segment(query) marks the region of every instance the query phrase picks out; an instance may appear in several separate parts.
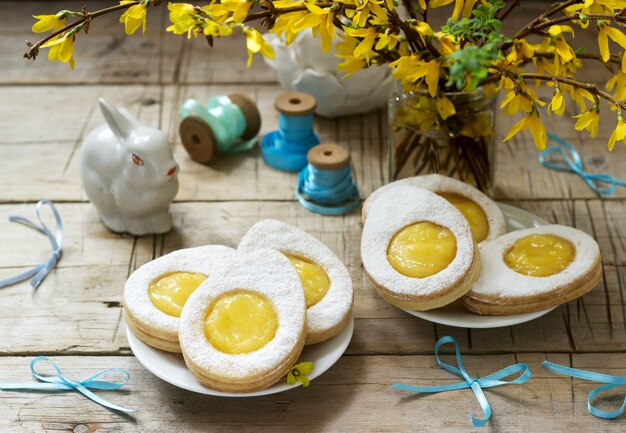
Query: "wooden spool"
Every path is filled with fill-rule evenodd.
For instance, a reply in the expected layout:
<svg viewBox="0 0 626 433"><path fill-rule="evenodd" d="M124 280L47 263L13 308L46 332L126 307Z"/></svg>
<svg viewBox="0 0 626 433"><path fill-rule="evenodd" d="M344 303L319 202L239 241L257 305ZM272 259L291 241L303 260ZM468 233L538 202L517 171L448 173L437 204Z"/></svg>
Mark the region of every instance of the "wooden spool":
<svg viewBox="0 0 626 433"><path fill-rule="evenodd" d="M276 110L285 115L290 116L303 116L311 113L315 110L317 103L315 97L309 94L301 92L284 92L275 99L275 106Z"/></svg>
<svg viewBox="0 0 626 433"><path fill-rule="evenodd" d="M187 117L180 123L179 132L183 145L191 157L195 160L202 163L208 163L214 158L218 151L218 142L210 126L199 116L192 115ZM232 102L239 107L246 120L246 128L241 137L242 140L247 140L253 138L259 133L261 126L261 115L255 102L245 95L237 93L227 95Z"/></svg>
<svg viewBox="0 0 626 433"><path fill-rule="evenodd" d="M310 149L307 154L307 161L312 165L321 170L335 170L343 168L350 164L351 159L349 150L344 147L334 144L320 144Z"/></svg>

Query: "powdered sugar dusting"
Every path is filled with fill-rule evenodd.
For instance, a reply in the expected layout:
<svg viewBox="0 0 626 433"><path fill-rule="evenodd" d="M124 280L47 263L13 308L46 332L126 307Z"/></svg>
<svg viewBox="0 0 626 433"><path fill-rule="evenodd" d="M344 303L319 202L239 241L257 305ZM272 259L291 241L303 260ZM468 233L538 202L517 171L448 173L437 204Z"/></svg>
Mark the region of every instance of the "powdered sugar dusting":
<svg viewBox="0 0 626 433"><path fill-rule="evenodd" d="M382 196L392 189L402 185L422 188L439 194L448 192L457 194L465 197L473 201L482 208L487 218L489 226L488 234L485 241L494 239L507 232L506 222L502 212L495 202L490 199L483 193L470 185L455 179L437 174L431 174L402 179L385 185L372 192L364 204L362 212L365 220L368 216L371 208L378 198Z"/></svg>
<svg viewBox="0 0 626 433"><path fill-rule="evenodd" d="M239 245L238 250L245 253L261 248L269 248L309 259L323 268L330 280L330 286L326 294L318 303L307 309L307 334L323 332L329 330L340 324L351 311L353 300L353 287L351 278L347 269L335 254L324 244L309 234L297 228L280 221L268 219L258 222L245 234Z"/></svg>
<svg viewBox="0 0 626 433"><path fill-rule="evenodd" d="M366 271L378 284L396 293L420 296L430 295L439 292L444 292L470 270L474 259L475 245L469 225L461 213L445 199L427 190L407 185L398 185L379 197L372 205L364 226L361 244L361 256ZM448 228L456 238L457 246L457 254L449 266L437 274L424 278L412 278L401 274L392 267L387 258L387 250L392 237L403 228L418 222L430 222Z"/></svg>
<svg viewBox="0 0 626 433"><path fill-rule="evenodd" d="M224 269L208 278L189 298L182 312L179 334L181 348L187 361L207 374L226 378L235 379L274 370L281 365L297 345L306 325L306 306L302 286L296 270L285 256L274 250L262 249L248 254L238 254ZM226 354L214 348L204 334L203 323L207 311L214 301L223 294L239 290L248 290L256 292L264 296L272 303L278 318L278 327L274 338L260 349L246 354Z"/></svg>
<svg viewBox="0 0 626 433"><path fill-rule="evenodd" d="M600 252L598 244L592 237L580 230L570 227L558 225L548 225L515 231L502 236L498 239L480 244L479 249L481 257L481 268L479 276L472 289L466 296L476 295L479 299L481 295L504 298L520 298L548 293L568 285L593 268L599 259ZM552 234L568 240L574 245L576 251L574 260L562 271L554 275L545 277L537 277L520 274L507 266L504 260L505 253L519 240L527 236L535 234Z"/></svg>
<svg viewBox="0 0 626 433"><path fill-rule="evenodd" d="M237 254L234 249L219 245L210 245L178 250L158 258L143 265L132 273L125 284L124 293L124 307L138 323L143 324L149 327L157 328L165 334L175 339L178 333L179 318L168 315L157 308L151 301L148 293L148 289L151 282L163 275L176 272L200 273L208 276L221 270Z"/></svg>

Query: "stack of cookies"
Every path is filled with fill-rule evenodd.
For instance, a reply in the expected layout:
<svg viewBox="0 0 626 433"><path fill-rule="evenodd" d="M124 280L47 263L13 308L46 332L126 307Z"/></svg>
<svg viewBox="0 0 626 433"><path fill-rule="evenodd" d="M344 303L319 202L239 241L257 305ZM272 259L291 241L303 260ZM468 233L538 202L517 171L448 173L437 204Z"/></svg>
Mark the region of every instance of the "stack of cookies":
<svg viewBox="0 0 626 433"><path fill-rule="evenodd" d="M256 224L246 234L236 250L218 244L176 251L143 265L129 277L124 289L124 313L127 325L136 336L147 344L165 351L181 353L189 370L204 385L222 392L251 392L267 388L281 379L297 361L304 345L320 343L338 334L349 323L353 300L352 281L346 268L329 248L307 233L279 221L265 220Z"/></svg>
<svg viewBox="0 0 626 433"><path fill-rule="evenodd" d="M553 307L581 296L593 288L600 281L601 271L599 247L595 240L581 230L559 225L548 225L506 233L506 221L499 207L480 191L462 182L440 175L424 175L390 183L372 193L363 206L362 217L364 226L361 247L362 261L367 274L381 296L391 304L407 309L421 311L442 307L461 298L466 308L474 313L490 315L506 315L533 312Z"/></svg>

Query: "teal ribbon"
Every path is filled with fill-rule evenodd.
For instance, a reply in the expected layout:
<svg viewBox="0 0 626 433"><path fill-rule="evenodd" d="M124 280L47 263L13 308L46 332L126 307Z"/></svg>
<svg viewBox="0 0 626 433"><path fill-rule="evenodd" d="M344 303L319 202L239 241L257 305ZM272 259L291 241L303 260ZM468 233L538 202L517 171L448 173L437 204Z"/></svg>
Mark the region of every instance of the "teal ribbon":
<svg viewBox="0 0 626 433"><path fill-rule="evenodd" d="M50 242L52 249L51 256L44 262L27 271L15 276L0 281L0 288L20 282L32 277L30 284L36 290L43 280L56 265L61 256L63 236L63 228L60 216L52 201L46 199L38 202L35 211L39 224L33 222L25 218L18 216L10 216L9 221L23 224L47 236ZM45 205L51 209L55 220L56 228L56 235L54 235L48 227L43 222L40 215L41 208Z"/></svg>
<svg viewBox="0 0 626 433"><path fill-rule="evenodd" d="M604 391L621 386L626 385L626 376L614 376L583 370L572 368L557 364L552 363L548 361L544 361L543 366L548 369L556 373L577 378L603 383L605 384L598 387L592 390L587 397L587 406L590 413L594 416L605 419L612 419L616 418L622 414L626 407L626 396L620 408L614 411L603 411L593 406L591 402L597 395Z"/></svg>
<svg viewBox="0 0 626 433"><path fill-rule="evenodd" d="M539 156L540 163L545 167L553 170L574 173L581 177L593 191L601 196L605 196L613 194L618 186L626 186L626 181L613 178L612 176L605 174L592 174L584 171L581 157L572 145L552 133L548 132L548 138L556 143L556 146L551 146L542 151ZM557 161L547 158L558 155L563 161ZM604 187L601 185L608 185Z"/></svg>
<svg viewBox="0 0 626 433"><path fill-rule="evenodd" d="M241 141L240 139L247 127L246 119L240 108L230 100L229 96L221 95L209 99L208 103L206 107L196 100L192 99L186 100L180 108L179 113L182 118L195 115L201 118L204 122L208 124L217 140L219 153L238 153L252 148L256 142L256 136L246 141Z"/></svg>
<svg viewBox="0 0 626 433"><path fill-rule="evenodd" d="M320 143L319 137L313 132L313 115L309 114L301 116L291 116L279 113L279 128L264 136L260 145L264 161L270 166L279 170L295 172L303 170L307 164L307 154L310 149Z"/></svg>
<svg viewBox="0 0 626 433"><path fill-rule="evenodd" d="M338 215L346 213L356 207L360 203L359 192L353 178L351 167L349 165L340 169L332 170L321 170L310 164L308 164L299 174L298 186L296 192L296 196L301 205L310 211L326 215Z"/></svg>
<svg viewBox="0 0 626 433"><path fill-rule="evenodd" d="M77 390L91 400L107 408L126 413L136 412L136 410L126 408L113 404L93 393L90 389L107 390L116 390L121 388L128 382L130 375L126 370L115 368L106 369L88 378L81 381L73 381L65 377L56 363L44 356L40 356L33 359L30 364L31 372L35 378L42 382L22 383L0 383L0 389L8 391L16 390L35 391L60 391ZM39 373L35 367L41 361L47 362L56 372L58 376L45 376ZM96 380L102 375L109 372L119 372L125 377L122 382L106 381Z"/></svg>
<svg viewBox="0 0 626 433"><path fill-rule="evenodd" d="M482 427L488 422L492 414L492 410L482 388L488 388L506 385L522 384L529 380L531 376L531 372L527 364L520 363L512 365L482 378L475 378L470 376L465 369L462 361L459 344L452 336L444 336L438 340L435 346L435 356L439 365L446 370L463 378L464 381L452 384L426 387L418 387L400 384L394 384L392 388L399 389L416 393L437 393L469 388L472 390L478 401L484 414L484 418L477 418L472 415L472 423L474 427ZM448 343L453 343L455 347L457 367L444 363L439 357L439 351L442 346ZM508 381L500 380L506 377L520 372L524 372L514 380Z"/></svg>

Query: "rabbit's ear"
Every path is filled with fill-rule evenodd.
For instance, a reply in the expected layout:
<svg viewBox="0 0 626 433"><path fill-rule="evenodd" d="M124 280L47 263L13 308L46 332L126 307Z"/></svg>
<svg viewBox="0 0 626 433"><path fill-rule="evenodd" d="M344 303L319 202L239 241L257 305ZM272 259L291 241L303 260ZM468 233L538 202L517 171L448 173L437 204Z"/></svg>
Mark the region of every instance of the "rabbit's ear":
<svg viewBox="0 0 626 433"><path fill-rule="evenodd" d="M108 125L111 129L116 137L122 142L129 137L135 127L129 119L120 113L120 111L112 104L103 98L99 98L98 101L103 115Z"/></svg>

